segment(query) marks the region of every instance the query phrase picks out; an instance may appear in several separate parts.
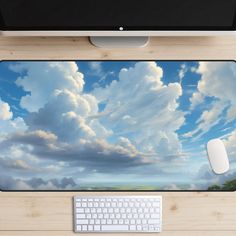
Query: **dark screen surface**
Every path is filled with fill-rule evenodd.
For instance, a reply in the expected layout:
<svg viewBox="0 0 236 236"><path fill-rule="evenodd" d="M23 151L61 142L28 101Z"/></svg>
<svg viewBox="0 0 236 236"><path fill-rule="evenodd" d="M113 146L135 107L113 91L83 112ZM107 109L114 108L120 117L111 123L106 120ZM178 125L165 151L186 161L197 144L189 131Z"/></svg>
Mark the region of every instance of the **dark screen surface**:
<svg viewBox="0 0 236 236"><path fill-rule="evenodd" d="M118 0L114 1L108 0L42 0L38 1L26 0L0 0L1 20L1 26L2 30L91 30L118 30L121 26L126 30L235 30L235 23L236 0L145 0Z"/></svg>

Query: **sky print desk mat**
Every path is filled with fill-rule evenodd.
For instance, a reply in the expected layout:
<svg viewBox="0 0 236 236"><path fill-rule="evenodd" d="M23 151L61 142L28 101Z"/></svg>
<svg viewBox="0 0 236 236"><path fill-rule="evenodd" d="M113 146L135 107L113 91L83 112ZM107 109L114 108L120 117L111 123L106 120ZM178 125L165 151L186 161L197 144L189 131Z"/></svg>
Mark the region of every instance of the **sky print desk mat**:
<svg viewBox="0 0 236 236"><path fill-rule="evenodd" d="M234 61L1 61L0 67L0 189L5 190L143 190L236 190L236 65ZM221 138L225 143L230 160L230 171L223 175L216 175L211 171L206 152L206 143L213 138Z"/></svg>

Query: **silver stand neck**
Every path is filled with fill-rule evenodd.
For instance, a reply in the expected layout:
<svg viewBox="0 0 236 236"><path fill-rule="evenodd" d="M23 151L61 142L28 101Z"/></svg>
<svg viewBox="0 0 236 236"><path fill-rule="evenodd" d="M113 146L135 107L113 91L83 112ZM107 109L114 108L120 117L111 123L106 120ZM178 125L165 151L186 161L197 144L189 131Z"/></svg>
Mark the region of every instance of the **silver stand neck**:
<svg viewBox="0 0 236 236"><path fill-rule="evenodd" d="M137 36L114 36L97 36L93 37L90 37L90 41L94 46L102 48L131 48L144 47L148 44L149 40L149 37Z"/></svg>

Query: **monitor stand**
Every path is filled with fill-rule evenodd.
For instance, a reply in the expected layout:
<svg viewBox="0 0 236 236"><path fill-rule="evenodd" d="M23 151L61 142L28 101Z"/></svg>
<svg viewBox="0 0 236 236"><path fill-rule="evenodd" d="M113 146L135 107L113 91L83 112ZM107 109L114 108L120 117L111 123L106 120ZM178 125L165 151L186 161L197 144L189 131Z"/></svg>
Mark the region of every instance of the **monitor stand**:
<svg viewBox="0 0 236 236"><path fill-rule="evenodd" d="M94 46L102 48L131 48L144 47L148 44L149 40L149 37L141 36L92 36L94 37L90 37L90 41Z"/></svg>

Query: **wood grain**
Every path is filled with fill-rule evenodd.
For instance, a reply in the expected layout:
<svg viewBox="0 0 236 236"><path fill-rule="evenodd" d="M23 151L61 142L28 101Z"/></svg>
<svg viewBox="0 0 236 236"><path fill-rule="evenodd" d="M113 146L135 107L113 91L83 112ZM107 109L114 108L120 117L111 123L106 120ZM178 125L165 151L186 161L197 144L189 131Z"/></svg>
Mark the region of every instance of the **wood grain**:
<svg viewBox="0 0 236 236"><path fill-rule="evenodd" d="M163 231L235 231L236 234L236 226L235 222L236 216L236 193L167 193L155 193L163 196ZM35 231L39 229L45 231L71 231L73 223L72 201L72 197L79 194L84 195L89 193L57 193L53 192L41 193L22 193L18 194L13 192L11 193L1 193L0 198L0 229L8 231L15 230L30 230ZM105 193L93 193L93 195L101 195ZM141 193L144 194L153 194L151 193ZM128 193L131 194L138 194L136 193ZM109 194L114 195L114 193L110 193Z"/></svg>
<svg viewBox="0 0 236 236"><path fill-rule="evenodd" d="M99 60L126 59L145 59L156 60L160 59L195 60L211 59L226 60L236 60L236 37L152 37L150 43L146 48L134 49L116 49L110 50L97 48L91 45L86 37L77 38L69 37L48 37L0 37L0 60L39 59L43 60L50 59L90 60L95 59ZM209 193L209 192L162 192L157 194L163 196L163 231L160 235L167 236L236 236L236 193L230 192ZM49 192L32 192L30 193L18 192L0 193L0 236L68 236L75 235L72 230L72 196L79 194L105 194L103 193L84 193L62 192L55 193ZM110 195L123 194L152 194L154 193L122 193L105 193ZM127 234L132 236L140 234Z"/></svg>
<svg viewBox="0 0 236 236"><path fill-rule="evenodd" d="M115 49L111 50L98 48L90 44L88 38L84 37L79 38L67 37L68 38L58 37L0 37L0 55L1 59L61 59L91 59L100 59L104 60L113 59L148 59L152 60L165 59L222 59L236 59L236 37L226 36L228 37L152 37L149 44L146 48L120 49Z"/></svg>

